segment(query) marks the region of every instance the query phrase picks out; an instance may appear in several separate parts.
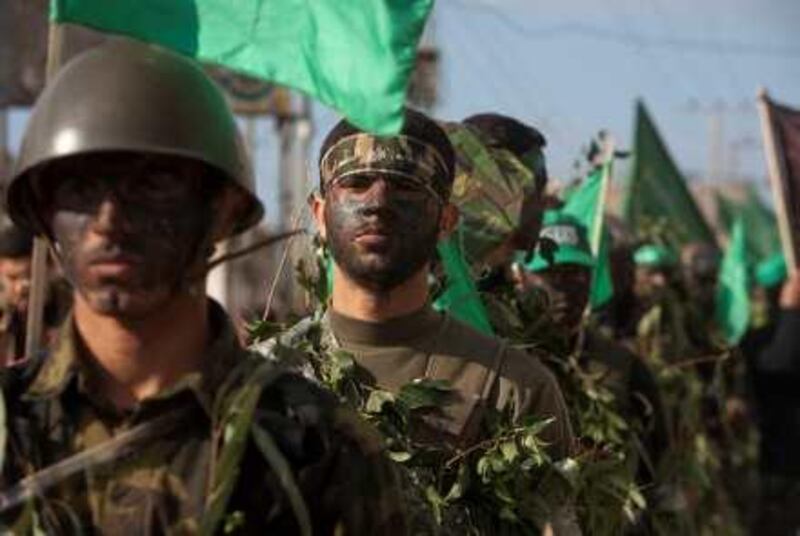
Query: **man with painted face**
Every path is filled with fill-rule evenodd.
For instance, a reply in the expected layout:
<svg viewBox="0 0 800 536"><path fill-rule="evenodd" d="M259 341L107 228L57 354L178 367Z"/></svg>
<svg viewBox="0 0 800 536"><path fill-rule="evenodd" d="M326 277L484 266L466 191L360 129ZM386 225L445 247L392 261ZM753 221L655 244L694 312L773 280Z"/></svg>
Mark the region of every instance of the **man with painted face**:
<svg viewBox="0 0 800 536"><path fill-rule="evenodd" d="M513 195L515 199L510 202L501 195L494 197L507 212L505 219L514 225L512 231L505 236L500 244L481 260L487 268L506 267L513 256L514 251L532 251L538 239L545 202L544 197L548 179L544 150L547 144L545 137L540 131L511 117L490 112L472 115L463 120L463 126L477 133L480 140L490 151L491 159L507 182L499 184L480 184L484 187ZM475 215L465 211L469 217L481 222L487 218L487 211L479 209Z"/></svg>
<svg viewBox="0 0 800 536"><path fill-rule="evenodd" d="M314 217L323 240L329 245L334 262L332 299L323 325L339 347L353 354L360 368L378 385L393 392L415 379L427 378L448 381L457 396L444 410L446 417L437 421L432 430L441 441L460 446L477 443L486 407L512 411L515 420L526 415L556 418L542 433L556 459L569 454L572 438L566 410L557 383L537 358L508 347L504 342L483 335L448 315L435 312L429 302L429 273L438 240L451 230L457 221L457 210L449 202L454 170L454 152L446 135L436 123L421 113L408 109L401 134L390 137L377 137L363 132L343 120L328 135L322 146L320 160L320 194L311 201Z"/></svg>
<svg viewBox="0 0 800 536"><path fill-rule="evenodd" d="M2 285L2 308L0 320L0 363L7 364L15 360L21 353L24 347L25 331L25 323L29 300L31 272L31 257L33 238L31 234L20 229L12 224L0 231L0 285Z"/></svg>
<svg viewBox="0 0 800 536"><path fill-rule="evenodd" d="M263 210L252 189L252 177L233 118L221 94L196 63L163 49L125 40L115 40L81 55L65 65L37 102L28 124L17 166L7 190L10 215L14 221L46 237L74 290L75 304L51 352L31 356L0 376L9 421L6 454L0 477L0 521L13 532L31 532L36 524L47 533L152 534L225 532L292 534L404 534L405 523L392 469L384 458L379 438L323 390L240 348L226 312L205 296L205 273L215 242L245 230L260 220Z"/></svg>
<svg viewBox="0 0 800 536"><path fill-rule="evenodd" d="M2 289L2 305L0 309L0 365L8 365L23 356L25 340L27 313L29 304L31 281L31 258L33 243L33 234L12 224L9 224L0 231L0 285ZM70 298L60 279L53 278L48 285L44 315L45 332L42 339L46 343L52 333L52 328L60 323L70 302Z"/></svg>
<svg viewBox="0 0 800 536"><path fill-rule="evenodd" d="M602 374L604 386L612 392L621 415L634 425L650 459L640 465L640 483L651 483L655 477L654 470L669 445L668 431L660 394L653 374L639 357L595 329L584 325L584 313L589 300L594 262L588 242L586 226L573 216L554 211L547 211L544 216L541 237L549 240L557 246L550 256L545 254L539 249L529 262L523 264L523 277L520 283L521 290L526 291L535 287L543 290L550 299L550 315L579 355L581 364L591 372Z"/></svg>

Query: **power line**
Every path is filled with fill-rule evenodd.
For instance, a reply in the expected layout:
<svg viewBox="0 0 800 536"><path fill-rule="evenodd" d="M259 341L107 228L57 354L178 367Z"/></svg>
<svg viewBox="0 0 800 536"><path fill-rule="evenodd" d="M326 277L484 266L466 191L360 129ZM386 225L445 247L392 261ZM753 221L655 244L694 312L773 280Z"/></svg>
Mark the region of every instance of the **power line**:
<svg viewBox="0 0 800 536"><path fill-rule="evenodd" d="M686 95L691 95L698 94L693 90L682 71L678 76L667 72L666 64L659 55L654 53L652 50L642 47L637 47L635 52L637 56L646 55L648 60L647 67L658 75L663 85L671 89L673 93L678 94L675 83L679 79ZM626 14L621 12L618 14L616 10L609 10L623 30L623 33L633 40L636 39L635 34L627 19Z"/></svg>
<svg viewBox="0 0 800 536"><path fill-rule="evenodd" d="M579 128L569 115L563 112L561 108L544 88L535 81L535 77L531 77L525 81L530 87L520 87L520 77L509 68L506 62L508 56L496 50L501 45L497 39L487 34L483 25L467 23L471 26L471 40L474 44L479 45L482 53L486 56L488 65L492 68L500 70L502 79L507 86L513 86L517 102L520 102L519 96L534 109L539 111L539 119L551 125L550 133L560 138L564 145L574 144L579 138ZM547 108L551 109L558 116L558 121L549 121L542 112ZM530 99L534 92L540 96L537 102Z"/></svg>
<svg viewBox="0 0 800 536"><path fill-rule="evenodd" d="M668 36L656 36L639 33L625 33L594 25L577 22L568 22L535 28L527 27L498 8L487 4L468 2L464 0L450 0L453 2L469 9L481 10L491 14L504 23L508 29L530 40L537 40L558 38L568 35L573 35L635 47L679 49L701 53L725 55L749 55L791 60L800 58L800 47L778 46L732 40L713 40Z"/></svg>

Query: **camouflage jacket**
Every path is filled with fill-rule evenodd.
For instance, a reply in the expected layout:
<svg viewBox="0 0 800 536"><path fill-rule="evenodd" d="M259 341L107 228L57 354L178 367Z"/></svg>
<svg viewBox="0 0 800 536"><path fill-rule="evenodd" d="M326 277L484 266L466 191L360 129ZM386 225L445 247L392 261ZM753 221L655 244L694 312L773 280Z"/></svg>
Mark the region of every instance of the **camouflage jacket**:
<svg viewBox="0 0 800 536"><path fill-rule="evenodd" d="M405 534L405 515L399 499L395 470L384 456L379 436L320 388L240 348L226 314L214 304L211 317L216 333L204 357L201 371L187 375L159 395L144 400L131 411L120 412L93 389L96 373L89 360L80 358L80 340L70 318L65 323L51 355L14 366L1 377L8 415L8 438L0 498L4 522L18 533L43 529L49 534L189 534L236 533L315 534ZM27 495L33 497L15 507L10 501ZM140 439L124 442L126 435ZM70 470L66 459L76 462ZM150 432L140 432L150 424Z"/></svg>

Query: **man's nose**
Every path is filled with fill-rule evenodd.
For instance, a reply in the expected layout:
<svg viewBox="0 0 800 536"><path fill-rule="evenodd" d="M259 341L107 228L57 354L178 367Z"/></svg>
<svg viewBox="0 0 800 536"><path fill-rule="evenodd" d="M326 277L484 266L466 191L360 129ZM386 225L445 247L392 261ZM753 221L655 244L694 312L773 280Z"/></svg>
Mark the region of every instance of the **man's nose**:
<svg viewBox="0 0 800 536"><path fill-rule="evenodd" d="M392 187L386 179L378 179L371 184L369 188L364 194L361 200L361 213L364 215L374 215L380 212L385 212L389 201L390 191Z"/></svg>
<svg viewBox="0 0 800 536"><path fill-rule="evenodd" d="M100 234L115 234L129 230L130 224L124 208L117 195L113 192L109 191L101 200L97 207L92 227L94 231Z"/></svg>
<svg viewBox="0 0 800 536"><path fill-rule="evenodd" d="M666 278L664 274L659 272L654 274L651 279L652 285L658 288L666 287L667 283Z"/></svg>
<svg viewBox="0 0 800 536"><path fill-rule="evenodd" d="M385 203L392 188L390 181L385 178L378 178L372 182L367 192L367 200L374 203Z"/></svg>

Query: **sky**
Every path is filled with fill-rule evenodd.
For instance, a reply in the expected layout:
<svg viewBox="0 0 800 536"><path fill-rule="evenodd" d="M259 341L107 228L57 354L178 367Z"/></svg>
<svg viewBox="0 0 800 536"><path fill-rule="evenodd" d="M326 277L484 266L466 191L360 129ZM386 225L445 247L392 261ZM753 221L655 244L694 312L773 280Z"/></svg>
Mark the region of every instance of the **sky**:
<svg viewBox="0 0 800 536"><path fill-rule="evenodd" d="M580 157L581 149L599 129L608 129L623 149L630 144L635 99L642 97L680 168L697 180L707 179L714 153L718 177L725 180L747 179L766 185L764 160L755 97L758 86L766 87L774 99L800 107L800 0L437 0L432 21L433 39L441 54L440 96L433 114L442 119L457 120L478 112L493 111L508 114L539 128L548 139L547 156L551 176L568 179L574 176L573 162ZM256 127L258 190L267 207L268 222L277 217L278 139L271 120L259 120ZM321 140L338 118L334 111L314 105L314 133L308 167L314 181L314 163ZM26 114L19 111L11 114L11 149L17 148Z"/></svg>
<svg viewBox="0 0 800 536"><path fill-rule="evenodd" d="M681 170L695 180L707 180L712 172L721 180L751 180L767 191L759 118L755 104L757 88L763 85L774 99L800 107L800 0L438 0L432 17L433 39L441 54L440 100L433 113L442 119L457 120L479 112L494 111L507 114L539 128L548 137L547 158L552 177L573 179L575 159L581 159L582 149L600 129L608 129L622 148L630 147L635 99L642 97ZM324 134L337 120L336 114L316 106L312 162Z"/></svg>

